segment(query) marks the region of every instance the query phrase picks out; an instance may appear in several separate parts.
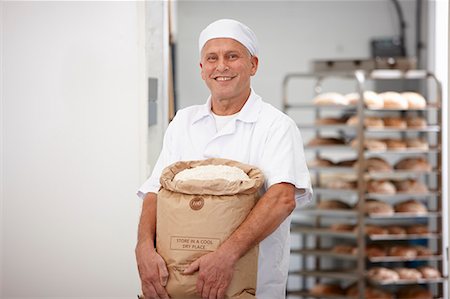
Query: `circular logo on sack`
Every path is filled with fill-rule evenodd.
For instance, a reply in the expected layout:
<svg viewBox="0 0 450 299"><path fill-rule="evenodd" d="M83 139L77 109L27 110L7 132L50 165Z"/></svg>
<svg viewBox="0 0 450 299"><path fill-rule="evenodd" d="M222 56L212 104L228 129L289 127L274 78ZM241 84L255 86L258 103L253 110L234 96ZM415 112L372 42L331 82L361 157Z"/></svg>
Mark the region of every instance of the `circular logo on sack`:
<svg viewBox="0 0 450 299"><path fill-rule="evenodd" d="M190 202L189 204L191 209L194 210L199 210L203 207L204 203L204 199L201 197L194 197Z"/></svg>

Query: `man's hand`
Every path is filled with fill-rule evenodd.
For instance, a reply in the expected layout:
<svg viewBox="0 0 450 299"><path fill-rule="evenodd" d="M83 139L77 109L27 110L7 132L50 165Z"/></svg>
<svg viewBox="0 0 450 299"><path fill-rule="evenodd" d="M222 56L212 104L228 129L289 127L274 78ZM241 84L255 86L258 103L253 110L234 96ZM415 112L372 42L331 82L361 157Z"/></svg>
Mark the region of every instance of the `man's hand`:
<svg viewBox="0 0 450 299"><path fill-rule="evenodd" d="M170 299L165 289L168 278L168 271L164 260L155 250L152 246L148 246L144 244L138 244L136 248L136 255L137 263L142 285L142 289L145 299Z"/></svg>
<svg viewBox="0 0 450 299"><path fill-rule="evenodd" d="M231 281L236 260L228 255L222 253L219 247L217 251L209 253L199 258L191 264L186 269L183 274L192 274L197 271L199 271L197 282L197 291L203 299L222 299L225 297L225 293Z"/></svg>

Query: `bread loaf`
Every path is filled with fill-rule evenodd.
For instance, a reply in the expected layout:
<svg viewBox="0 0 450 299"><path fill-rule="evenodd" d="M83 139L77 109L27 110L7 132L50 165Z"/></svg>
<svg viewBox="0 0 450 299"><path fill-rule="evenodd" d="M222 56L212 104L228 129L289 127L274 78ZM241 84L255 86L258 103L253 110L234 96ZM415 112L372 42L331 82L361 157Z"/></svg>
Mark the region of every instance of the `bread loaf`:
<svg viewBox="0 0 450 299"><path fill-rule="evenodd" d="M416 269L412 268L405 268L401 267L403 268L396 268L395 270L399 275L399 279L406 280L417 280L422 278L422 276L421 272Z"/></svg>
<svg viewBox="0 0 450 299"><path fill-rule="evenodd" d="M368 224L368 225L365 226L365 233L368 235L379 235L388 234L388 232L386 228L380 226Z"/></svg>
<svg viewBox="0 0 450 299"><path fill-rule="evenodd" d="M373 214L378 215L389 216L394 214L394 210L392 206L384 202L377 200L370 200L370 199L365 202L365 210L366 214Z"/></svg>
<svg viewBox="0 0 450 299"><path fill-rule="evenodd" d="M313 99L313 103L316 105L349 105L349 100L342 95L342 94L335 92L326 92L328 93L323 93L318 95Z"/></svg>
<svg viewBox="0 0 450 299"><path fill-rule="evenodd" d="M317 137L312 139L311 139L308 144L308 146L317 146L336 145L343 145L345 142L342 140L338 138L330 137Z"/></svg>
<svg viewBox="0 0 450 299"><path fill-rule="evenodd" d="M382 282L395 282L399 280L399 274L395 271L387 268L381 267L373 267L375 268L371 268L368 272L368 278L375 281Z"/></svg>
<svg viewBox="0 0 450 299"><path fill-rule="evenodd" d="M369 193L390 194L396 194L397 190L394 184L391 182L387 180L371 180L367 182L367 190Z"/></svg>
<svg viewBox="0 0 450 299"><path fill-rule="evenodd" d="M335 209L342 210L351 209L351 206L344 202L336 199L330 199L332 200L328 200L320 201L317 206L318 209Z"/></svg>
<svg viewBox="0 0 450 299"><path fill-rule="evenodd" d="M364 91L363 95L364 97L364 104L370 109L379 109L383 108L384 102L383 104L383 99L376 93L372 91ZM360 99L360 94L355 92L354 93L350 93L346 95L345 96L351 105L356 105Z"/></svg>
<svg viewBox="0 0 450 299"><path fill-rule="evenodd" d="M411 149L427 151L429 149L429 145L428 142L422 139L418 138L412 138L406 140L407 147Z"/></svg>
<svg viewBox="0 0 450 299"><path fill-rule="evenodd" d="M405 141L398 139L385 139L384 142L385 142L388 149L395 150L404 150L407 148L407 144Z"/></svg>
<svg viewBox="0 0 450 299"><path fill-rule="evenodd" d="M366 167L367 171L392 171L392 168L390 164L383 159L378 157L372 157L367 159L366 158L365 164L366 162Z"/></svg>
<svg viewBox="0 0 450 299"><path fill-rule="evenodd" d="M336 180L331 180L325 183L325 188L334 189L355 189L356 187L356 182L343 180L341 179L334 179Z"/></svg>
<svg viewBox="0 0 450 299"><path fill-rule="evenodd" d="M395 182L395 186L397 190L397 192L413 194L424 193L428 193L429 191L427 186L422 182L418 180L412 179L406 179L408 180L397 181Z"/></svg>
<svg viewBox="0 0 450 299"><path fill-rule="evenodd" d="M386 143L382 140L367 138L364 141L364 148L369 150L378 151L383 151L387 149L387 147ZM358 139L354 139L351 143L351 146L355 148L358 148L359 144L359 140Z"/></svg>
<svg viewBox="0 0 450 299"><path fill-rule="evenodd" d="M418 256L432 256L433 254L433 252L428 248L424 246L416 245L418 246L414 246L415 251L416 249L417 255Z"/></svg>
<svg viewBox="0 0 450 299"><path fill-rule="evenodd" d="M428 266L423 266L418 268L424 279L434 279L441 278L442 276L440 272L440 271L435 268Z"/></svg>
<svg viewBox="0 0 450 299"><path fill-rule="evenodd" d="M388 249L388 255L391 256L401 257L409 259L412 259L416 257L417 255L417 250L412 247L399 245L394 245L396 246L393 246Z"/></svg>
<svg viewBox="0 0 450 299"><path fill-rule="evenodd" d="M384 92L379 94L379 96L383 99L384 105L383 107L386 109L408 109L408 101L399 93L391 91L390 92L388 91L389 92Z"/></svg>
<svg viewBox="0 0 450 299"><path fill-rule="evenodd" d="M364 126L370 128L383 128L384 126L383 120L382 119L378 117L374 117L366 116L364 119ZM357 115L356 115L349 118L346 123L348 125L354 126L358 125L359 121L359 119Z"/></svg>
<svg viewBox="0 0 450 299"><path fill-rule="evenodd" d="M431 171L432 169L431 165L429 163L426 158L420 157L412 157L410 158L406 158L401 160L395 164L394 168L397 169L402 170L423 171Z"/></svg>
<svg viewBox="0 0 450 299"><path fill-rule="evenodd" d="M427 209L425 205L420 202L416 200L410 200L403 202L399 203L394 206L396 212L401 213L411 213L419 215L421 214L425 214L427 213Z"/></svg>
<svg viewBox="0 0 450 299"><path fill-rule="evenodd" d="M330 228L332 231L343 232L350 232L354 230L355 226L350 224L340 223L335 223L331 225Z"/></svg>
<svg viewBox="0 0 450 299"><path fill-rule="evenodd" d="M391 226L387 226L386 228L388 232L388 234L395 235L406 235L407 233L406 229L400 226L390 225Z"/></svg>
<svg viewBox="0 0 450 299"><path fill-rule="evenodd" d="M430 233L428 227L429 226L423 225L412 225L407 227L406 228L407 234L421 235L428 234Z"/></svg>
<svg viewBox="0 0 450 299"><path fill-rule="evenodd" d="M408 104L408 109L424 109L426 106L426 101L424 97L420 94L415 92L404 92L400 94L407 100Z"/></svg>
<svg viewBox="0 0 450 299"><path fill-rule="evenodd" d="M398 128L403 129L407 127L407 125L406 120L400 117L385 117L383 120L384 126L390 128Z"/></svg>
<svg viewBox="0 0 450 299"><path fill-rule="evenodd" d="M394 296L388 292L377 288L374 288L370 286L366 286L365 289L364 299L394 299ZM347 290L346 295L350 297L360 298L359 297L358 284L352 284Z"/></svg>
<svg viewBox="0 0 450 299"><path fill-rule="evenodd" d="M425 118L416 116L406 117L407 127L410 128L423 128L427 126L427 122Z"/></svg>
<svg viewBox="0 0 450 299"><path fill-rule="evenodd" d="M357 247L349 245L335 245L332 249L331 251L338 254L357 254Z"/></svg>
<svg viewBox="0 0 450 299"><path fill-rule="evenodd" d="M346 120L342 118L324 117L325 118L316 119L315 122L316 125L330 125L341 124L345 124L346 122Z"/></svg>
<svg viewBox="0 0 450 299"><path fill-rule="evenodd" d="M403 299L433 299L433 294L428 290L420 286L415 285L417 286L410 286L401 288L398 293L398 297L396 298Z"/></svg>
<svg viewBox="0 0 450 299"><path fill-rule="evenodd" d="M313 167L330 167L334 165L334 163L330 160L322 158L316 158L315 160L309 161L308 166Z"/></svg>
<svg viewBox="0 0 450 299"><path fill-rule="evenodd" d="M330 284L320 283L321 284L317 284L312 288L310 289L310 293L316 295L333 295L337 296L346 294L345 293L345 291L338 285L334 284Z"/></svg>
<svg viewBox="0 0 450 299"><path fill-rule="evenodd" d="M375 245L369 245L367 246L366 247L366 256L370 257L368 258L377 257L382 257L386 256L386 251L383 247Z"/></svg>

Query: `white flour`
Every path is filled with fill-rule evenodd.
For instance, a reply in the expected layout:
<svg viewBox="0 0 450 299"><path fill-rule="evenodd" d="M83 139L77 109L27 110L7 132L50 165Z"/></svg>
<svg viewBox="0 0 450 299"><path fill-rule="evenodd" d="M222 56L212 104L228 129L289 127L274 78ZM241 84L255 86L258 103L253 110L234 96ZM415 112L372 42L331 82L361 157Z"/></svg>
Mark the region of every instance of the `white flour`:
<svg viewBox="0 0 450 299"><path fill-rule="evenodd" d="M244 171L237 167L233 167L224 165L205 165L203 166L199 166L192 168L184 170L175 175L174 180L186 181L187 180L205 180L224 179L230 181L249 180L249 177Z"/></svg>

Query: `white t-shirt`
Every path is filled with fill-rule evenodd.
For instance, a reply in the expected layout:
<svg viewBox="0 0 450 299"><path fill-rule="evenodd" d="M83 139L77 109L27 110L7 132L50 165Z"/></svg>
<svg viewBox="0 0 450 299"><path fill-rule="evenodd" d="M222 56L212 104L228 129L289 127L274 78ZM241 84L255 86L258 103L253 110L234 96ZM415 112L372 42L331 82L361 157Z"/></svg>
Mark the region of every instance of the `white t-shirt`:
<svg viewBox="0 0 450 299"><path fill-rule="evenodd" d="M210 158L225 158L256 166L261 169L265 177L264 191L274 184L284 182L293 184L296 188L296 197L297 203L303 204L311 199L312 193L310 178L305 159L301 135L294 121L276 108L265 102L252 90L250 97L236 117L229 121L222 130L217 131L215 121L211 111L211 98L203 105L196 105L178 111L165 133L162 151L150 177L141 187L138 191L138 195L142 198L149 192L157 193L160 187L159 180L162 170L167 166L177 161L198 160ZM288 217L275 231L260 243L259 251L257 287L256 298L261 299L277 299L284 298L288 273L290 248L290 225L291 217ZM299 189L306 189L304 193Z"/></svg>
<svg viewBox="0 0 450 299"><path fill-rule="evenodd" d="M230 115L218 115L212 112L212 114L215 120L216 128L217 132L218 132L228 124L233 118L237 116L238 113L237 113Z"/></svg>

